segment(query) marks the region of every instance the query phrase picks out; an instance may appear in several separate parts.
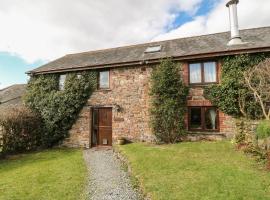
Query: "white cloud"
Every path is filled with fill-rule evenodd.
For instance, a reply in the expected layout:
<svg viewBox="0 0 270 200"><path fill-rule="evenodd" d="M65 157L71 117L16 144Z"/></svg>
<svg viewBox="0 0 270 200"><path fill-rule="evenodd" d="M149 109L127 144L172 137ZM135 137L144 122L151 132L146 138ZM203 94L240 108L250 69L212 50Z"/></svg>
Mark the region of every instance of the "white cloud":
<svg viewBox="0 0 270 200"><path fill-rule="evenodd" d="M229 30L229 19L228 10L225 5L229 0L222 0L216 4L212 11L205 16L194 17L195 19L165 34L161 34L153 39L153 41L184 37L198 35L213 33L227 31ZM238 5L238 13L239 23L240 29L249 28L259 27L264 26L270 26L270 0L240 0L240 2Z"/></svg>
<svg viewBox="0 0 270 200"><path fill-rule="evenodd" d="M186 12L192 15L195 12L202 0L101 0L38 0L0 0L0 51L5 51L16 54L30 62L40 59L49 60L56 58L68 53L90 50L100 48L104 48L147 41L160 34L173 22L177 13L182 12Z"/></svg>

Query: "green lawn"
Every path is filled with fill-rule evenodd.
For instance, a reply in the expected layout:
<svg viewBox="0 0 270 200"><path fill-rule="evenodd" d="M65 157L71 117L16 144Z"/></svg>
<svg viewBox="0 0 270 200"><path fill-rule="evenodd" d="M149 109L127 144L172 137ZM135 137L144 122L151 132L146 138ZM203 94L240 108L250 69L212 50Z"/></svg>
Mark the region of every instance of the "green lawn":
<svg viewBox="0 0 270 200"><path fill-rule="evenodd" d="M84 193L87 169L84 163L81 150L59 149L55 149L36 153L27 154L0 161L0 200L76 200L81 198L83 193Z"/></svg>
<svg viewBox="0 0 270 200"><path fill-rule="evenodd" d="M200 200L257 200L270 199L270 172L266 172L258 163L243 153L235 151L231 142L205 142L183 143L172 145L164 145L158 146L143 144L131 144L119 147L121 152L129 159L133 173L140 181L146 193L150 194L154 200L160 199L167 200L173 199L178 200L189 200L193 199Z"/></svg>

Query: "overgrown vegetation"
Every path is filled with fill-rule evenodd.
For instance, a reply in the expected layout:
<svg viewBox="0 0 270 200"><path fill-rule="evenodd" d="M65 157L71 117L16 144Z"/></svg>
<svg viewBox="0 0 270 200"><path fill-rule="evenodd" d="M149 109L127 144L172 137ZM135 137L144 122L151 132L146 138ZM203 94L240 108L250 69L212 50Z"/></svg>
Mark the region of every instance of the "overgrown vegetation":
<svg viewBox="0 0 270 200"><path fill-rule="evenodd" d="M42 125L40 117L29 109L25 107L21 106L22 107L14 107L8 108L4 110L1 110L0 117L1 137L0 146L0 155L3 156L11 153L27 151L35 149L41 145L41 141Z"/></svg>
<svg viewBox="0 0 270 200"><path fill-rule="evenodd" d="M244 72L244 77L245 83L247 86L250 92L250 94L254 96L255 100L259 103L261 111L263 115L263 116L266 120L270 120L270 58L267 58L267 59L263 61L257 65L249 69Z"/></svg>
<svg viewBox="0 0 270 200"><path fill-rule="evenodd" d="M150 110L151 114L151 122L154 133L158 140L162 142L169 143L173 143L179 140L181 135L185 134L184 123L184 116L186 109L186 99L188 92L188 88L184 84L182 80L180 71L181 67L175 63L170 59L166 59L161 62L161 64L154 69L151 76L151 85L152 85L150 93L152 97L152 106Z"/></svg>
<svg viewBox="0 0 270 200"><path fill-rule="evenodd" d="M235 140L238 148L244 150L244 152L250 153L261 160L268 158L270 164L270 158L267 146L267 139L270 135L268 135L268 128L270 116L270 69L270 63L269 54L257 53L259 54L250 54L224 57L222 61L222 66L221 83L218 85L212 85L206 88L205 93L206 97L212 101L215 106L216 106L225 113L233 116L238 119L236 124L237 126L237 132L235 136ZM251 120L261 120L266 118L267 121L260 122L255 134L254 128L256 122L252 122ZM265 141L261 146L260 142L261 140Z"/></svg>
<svg viewBox="0 0 270 200"><path fill-rule="evenodd" d="M261 150L264 154L265 158L267 158L267 168L270 169L270 139L269 141L270 133L270 121L268 120L264 120L259 123L256 130L256 135L258 139L258 146L256 147L260 148L260 152Z"/></svg>
<svg viewBox="0 0 270 200"><path fill-rule="evenodd" d="M244 80L244 72L249 69L253 67L266 59L269 55L260 53L262 54L249 54L233 56L228 56L223 58L222 63L222 70L221 75L222 79L220 84L216 85L211 85L205 89L205 95L208 99L212 101L214 105L227 114L236 117L244 117L252 119L258 119L262 118L263 114L261 110L260 105L256 98L251 94L249 89Z"/></svg>
<svg viewBox="0 0 270 200"><path fill-rule="evenodd" d="M268 120L263 120L265 121L261 121L258 126L256 130L256 132L258 139L264 139L270 137L270 121Z"/></svg>
<svg viewBox="0 0 270 200"><path fill-rule="evenodd" d="M67 137L69 129L71 128L75 121L81 109L85 104L87 100L92 93L96 87L96 79L97 77L96 72L92 71L81 72L79 76L77 73L71 73L67 74L65 83L64 90L59 91L59 75L53 74L41 75L33 76L30 80L27 87L27 93L25 97L25 102L28 107L41 116L43 124L45 129L42 135L42 141L43 145L49 147L57 144Z"/></svg>

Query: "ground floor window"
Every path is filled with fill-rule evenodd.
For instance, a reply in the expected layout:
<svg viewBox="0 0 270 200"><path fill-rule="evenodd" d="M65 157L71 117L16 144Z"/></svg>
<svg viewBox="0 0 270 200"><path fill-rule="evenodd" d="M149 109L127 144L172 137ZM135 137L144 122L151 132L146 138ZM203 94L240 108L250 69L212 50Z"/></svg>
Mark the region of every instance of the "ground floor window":
<svg viewBox="0 0 270 200"><path fill-rule="evenodd" d="M213 107L189 107L188 111L189 118L188 122L189 128L189 130L206 131L218 131L219 127L217 126L219 125L218 122L219 121L218 116L218 112L217 108Z"/></svg>

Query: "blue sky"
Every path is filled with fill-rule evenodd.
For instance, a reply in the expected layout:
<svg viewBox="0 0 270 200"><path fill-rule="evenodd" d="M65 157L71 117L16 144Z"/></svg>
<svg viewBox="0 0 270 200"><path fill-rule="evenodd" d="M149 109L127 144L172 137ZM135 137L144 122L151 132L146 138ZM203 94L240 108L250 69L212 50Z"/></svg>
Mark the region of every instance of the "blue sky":
<svg viewBox="0 0 270 200"><path fill-rule="evenodd" d="M39 61L32 63L28 63L23 59L18 56L10 54L11 53L5 52L0 52L0 89L1 88L8 86L13 84L17 84L26 83L28 77L25 73L25 72L43 64L45 62ZM2 87L1 86L2 84L4 86Z"/></svg>
<svg viewBox="0 0 270 200"><path fill-rule="evenodd" d="M228 11L225 5L228 0L138 0L101 0L97 1L93 0L77 0L75 4L74 1L62 0L48 0L44 1L28 0L23 1L19 0L1 0L0 13L0 22L1 26L0 37L0 89L16 83L27 83L27 77L25 72L62 56L66 54L145 42L198 35L229 30L229 26ZM241 0L238 6L238 12L240 24L240 28L249 28L270 25L269 0L260 0L260 5L253 0ZM257 10L260 10L260 15L257 14Z"/></svg>

